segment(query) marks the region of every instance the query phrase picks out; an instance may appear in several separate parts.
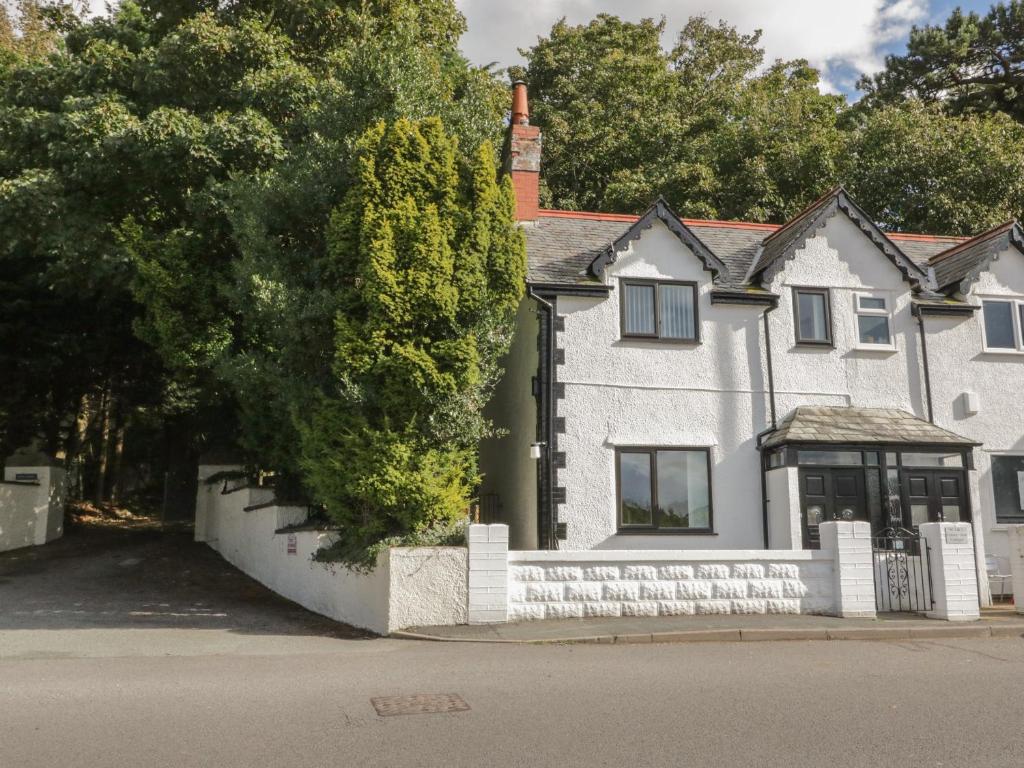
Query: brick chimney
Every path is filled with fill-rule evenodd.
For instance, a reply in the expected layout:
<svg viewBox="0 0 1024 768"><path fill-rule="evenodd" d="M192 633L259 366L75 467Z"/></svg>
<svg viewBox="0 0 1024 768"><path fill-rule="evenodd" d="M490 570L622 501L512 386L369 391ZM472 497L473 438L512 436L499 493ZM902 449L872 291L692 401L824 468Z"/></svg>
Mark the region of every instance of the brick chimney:
<svg viewBox="0 0 1024 768"><path fill-rule="evenodd" d="M517 81L512 84L512 113L506 150L505 167L511 176L516 198L516 218L520 221L536 221L539 209L539 181L542 139L540 129L529 124L529 112L526 82Z"/></svg>

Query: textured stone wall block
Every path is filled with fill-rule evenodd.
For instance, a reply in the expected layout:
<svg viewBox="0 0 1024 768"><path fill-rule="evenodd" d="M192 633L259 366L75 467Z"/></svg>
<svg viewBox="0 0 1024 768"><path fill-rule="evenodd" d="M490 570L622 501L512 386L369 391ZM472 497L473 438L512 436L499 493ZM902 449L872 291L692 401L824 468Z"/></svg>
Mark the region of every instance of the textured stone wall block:
<svg viewBox="0 0 1024 768"><path fill-rule="evenodd" d="M640 592L641 599L648 600L672 600L675 596L675 586L674 582L666 581L656 581L654 582L645 582L641 583Z"/></svg>
<svg viewBox="0 0 1024 768"><path fill-rule="evenodd" d="M757 563L750 563L748 564L738 564L733 566L732 571L733 578L744 579L760 579L765 577L765 569L764 565Z"/></svg>
<svg viewBox="0 0 1024 768"><path fill-rule="evenodd" d="M678 599L685 600L707 599L711 597L712 593L712 582L706 581L682 581L676 583L676 595Z"/></svg>
<svg viewBox="0 0 1024 768"><path fill-rule="evenodd" d="M659 567L659 577L663 580L680 580L693 578L694 570L692 566L688 565L668 565Z"/></svg>
<svg viewBox="0 0 1024 768"><path fill-rule="evenodd" d="M685 601L663 601L658 604L660 615L667 616L694 615L696 611L696 602L687 600Z"/></svg>
<svg viewBox="0 0 1024 768"><path fill-rule="evenodd" d="M651 617L658 615L658 602L623 602L621 605L621 616Z"/></svg>
<svg viewBox="0 0 1024 768"><path fill-rule="evenodd" d="M576 582L565 584L565 600L573 602L592 602L602 600L602 588L601 584L589 582Z"/></svg>
<svg viewBox="0 0 1024 768"><path fill-rule="evenodd" d="M620 579L618 566L592 566L583 569L583 579L587 581L611 581Z"/></svg>
<svg viewBox="0 0 1024 768"><path fill-rule="evenodd" d="M701 579L727 579L730 575L730 566L722 564L700 564L696 571L696 578Z"/></svg>
<svg viewBox="0 0 1024 768"><path fill-rule="evenodd" d="M658 579L656 567L646 565L628 565L623 568L622 575L624 579L633 580L642 580L650 581Z"/></svg>

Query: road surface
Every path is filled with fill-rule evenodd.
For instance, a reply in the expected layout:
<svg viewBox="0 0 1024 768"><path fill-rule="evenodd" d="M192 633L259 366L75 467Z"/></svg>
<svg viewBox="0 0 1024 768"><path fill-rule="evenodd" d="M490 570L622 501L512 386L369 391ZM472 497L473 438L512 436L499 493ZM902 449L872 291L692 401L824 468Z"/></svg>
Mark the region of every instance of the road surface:
<svg viewBox="0 0 1024 768"><path fill-rule="evenodd" d="M0 556L0 766L6 768L121 766L169 767L352 766L780 766L1021 767L1024 761L1024 639L953 640L910 642L794 642L613 646L532 646L432 643L373 638L332 624L267 594L204 549L173 537L91 541L73 538L52 556ZM470 709L456 712L379 716L370 699L413 694L458 694Z"/></svg>

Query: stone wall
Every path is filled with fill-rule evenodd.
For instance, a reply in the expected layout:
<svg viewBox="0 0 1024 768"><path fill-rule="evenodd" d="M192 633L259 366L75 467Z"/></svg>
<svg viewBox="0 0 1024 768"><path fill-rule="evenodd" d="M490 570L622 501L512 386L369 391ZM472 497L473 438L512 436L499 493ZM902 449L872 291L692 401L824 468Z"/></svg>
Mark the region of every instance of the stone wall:
<svg viewBox="0 0 1024 768"><path fill-rule="evenodd" d="M509 621L576 617L741 614L770 614L830 613L834 610L833 583L833 560L830 552L766 551L646 551L595 551L587 552L509 552Z"/></svg>

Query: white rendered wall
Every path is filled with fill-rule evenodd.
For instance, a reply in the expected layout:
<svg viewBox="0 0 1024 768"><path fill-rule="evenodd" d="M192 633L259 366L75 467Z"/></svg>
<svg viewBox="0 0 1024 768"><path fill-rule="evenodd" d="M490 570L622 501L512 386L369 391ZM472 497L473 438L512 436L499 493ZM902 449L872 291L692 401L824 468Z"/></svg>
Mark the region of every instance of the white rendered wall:
<svg viewBox="0 0 1024 768"><path fill-rule="evenodd" d="M766 275L766 287L780 296L778 309L769 314L777 401L780 418L799 405L823 405L898 408L927 419L916 320L911 314L911 288L900 272L842 212L833 216L794 256ZM829 287L834 347L796 346L793 287ZM895 351L859 350L853 297L860 292L887 297L893 310L891 329L895 342Z"/></svg>
<svg viewBox="0 0 1024 768"><path fill-rule="evenodd" d="M968 318L926 317L936 423L983 444L975 453L977 496L974 517L983 599L987 598L988 586L983 570L985 553L1000 558L1001 572L1007 572L1010 553L1006 525L996 523L991 470L992 455L1024 455L1024 354L989 353L983 350L983 318L980 310ZM977 306L987 297L1024 299L1024 256L1014 248L1000 254L970 287L965 299ZM965 412L962 396L966 391L977 395L979 410L974 416Z"/></svg>
<svg viewBox="0 0 1024 768"><path fill-rule="evenodd" d="M761 309L710 304L711 277L697 258L659 221L628 248L605 273L613 289L608 299L559 296L558 313L564 317L564 331L557 334L566 362L558 368L558 381L565 384L565 398L557 402L557 415L566 417L566 433L558 437L558 450L565 451L567 467L556 471L556 485L565 487L567 502L559 507L559 521L568 523L568 536L561 549L750 549L763 547L759 457L753 437L767 425L765 383L759 356ZM712 497L715 535L617 535L615 448L630 445L710 448L712 468ZM620 278L633 277L696 281L702 343L678 345L620 338Z"/></svg>
<svg viewBox="0 0 1024 768"><path fill-rule="evenodd" d="M799 503L799 471L797 467L780 467L766 472L766 485L768 504L769 549L802 549L802 522Z"/></svg>
<svg viewBox="0 0 1024 768"><path fill-rule="evenodd" d="M536 401L532 393L531 381L538 371L538 324L535 301L524 297L517 314L515 336L509 354L500 362L505 372L485 413L502 435L482 441L480 448L480 466L483 476L480 495L496 494L499 507L497 517L483 522L508 524L512 547L518 549L536 549L538 544L537 511L537 461L529 457L530 445L536 441L537 425Z"/></svg>
<svg viewBox="0 0 1024 768"><path fill-rule="evenodd" d="M313 554L333 541L333 533L305 530L277 534L279 528L303 521L306 510L295 507L264 506L245 512L246 507L265 505L272 500L272 490L248 487L224 495L221 483L199 483L198 500L205 510L207 542L230 563L274 591L312 611L381 634L407 627L466 623L467 589L467 551L460 547L393 548L382 556L376 569L367 574L353 572L341 565L313 562ZM288 552L289 538L294 537L295 553Z"/></svg>
<svg viewBox="0 0 1024 768"><path fill-rule="evenodd" d="M46 465L36 466L16 466L8 464L4 470L3 481L0 485L0 552L27 546L39 546L62 536L66 489L66 477L63 469ZM17 481L18 475L35 475L35 481Z"/></svg>
<svg viewBox="0 0 1024 768"><path fill-rule="evenodd" d="M606 616L833 613L835 609L833 552L824 551L629 551L589 551L509 552L509 621Z"/></svg>

